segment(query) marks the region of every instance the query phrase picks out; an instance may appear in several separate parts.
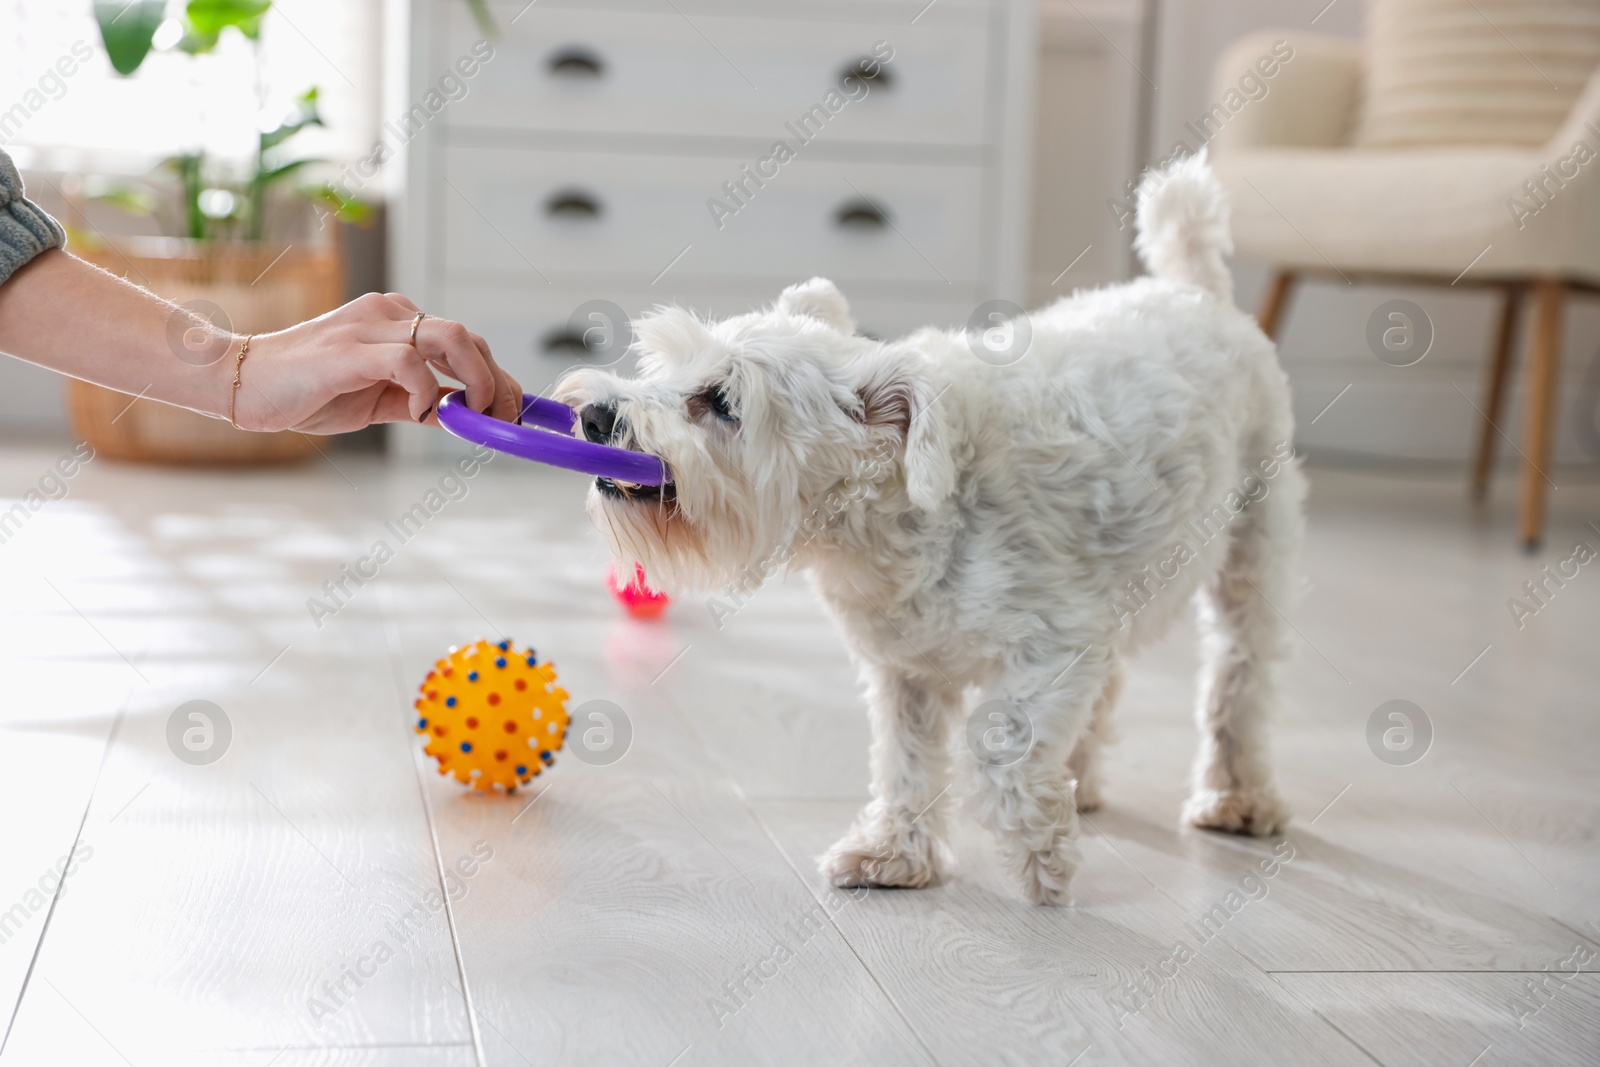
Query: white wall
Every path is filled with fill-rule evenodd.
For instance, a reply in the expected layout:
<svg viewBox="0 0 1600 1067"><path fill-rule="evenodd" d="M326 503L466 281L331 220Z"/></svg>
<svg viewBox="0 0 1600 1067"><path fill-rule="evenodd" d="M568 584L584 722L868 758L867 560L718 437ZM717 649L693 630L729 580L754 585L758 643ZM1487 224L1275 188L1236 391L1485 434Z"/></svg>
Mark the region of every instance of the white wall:
<svg viewBox="0 0 1600 1067"><path fill-rule="evenodd" d="M1074 289L1127 279L1134 269L1129 242L1131 228L1120 231L1105 204L1143 168L1144 154L1138 140L1140 92L1141 4L1136 0L1041 0L1040 9L1040 59L1038 64L1029 289L1030 305L1040 306Z"/></svg>
<svg viewBox="0 0 1600 1067"><path fill-rule="evenodd" d="M58 374L0 354L0 440L29 440L39 438L58 438L67 435L64 380Z"/></svg>

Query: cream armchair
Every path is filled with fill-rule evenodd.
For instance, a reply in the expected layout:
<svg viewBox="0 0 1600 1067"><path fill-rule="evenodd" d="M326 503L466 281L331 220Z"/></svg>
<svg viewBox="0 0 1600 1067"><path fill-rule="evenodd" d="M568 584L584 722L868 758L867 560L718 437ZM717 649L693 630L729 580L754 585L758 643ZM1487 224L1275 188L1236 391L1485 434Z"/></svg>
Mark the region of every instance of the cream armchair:
<svg viewBox="0 0 1600 1067"><path fill-rule="evenodd" d="M1600 74L1578 62L1579 76L1563 73L1577 94L1557 132L1541 145L1435 143L1362 146L1355 143L1370 89L1363 42L1276 30L1242 39L1219 61L1217 100L1278 40L1288 40L1295 54L1273 77L1269 95L1242 108L1225 123L1213 141L1213 163L1232 200L1234 237L1239 255L1276 268L1259 315L1264 331L1273 336L1281 325L1297 280L1317 275L1352 281L1490 287L1503 292L1503 304L1488 372L1473 480L1474 494L1484 497L1493 460L1521 301L1531 291L1535 317L1521 454L1520 534L1531 551L1543 535L1548 467L1555 424L1564 305L1570 291L1600 292ZM1456 117L1472 115L1468 101Z"/></svg>

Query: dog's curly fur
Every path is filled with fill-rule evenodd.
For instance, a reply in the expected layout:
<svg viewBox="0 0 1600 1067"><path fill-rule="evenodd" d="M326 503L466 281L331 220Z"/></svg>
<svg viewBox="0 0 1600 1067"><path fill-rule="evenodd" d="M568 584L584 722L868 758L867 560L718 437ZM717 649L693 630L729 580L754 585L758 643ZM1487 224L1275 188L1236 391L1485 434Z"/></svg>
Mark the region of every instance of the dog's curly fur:
<svg viewBox="0 0 1600 1067"><path fill-rule="evenodd" d="M1202 739L1184 819L1195 826L1259 835L1275 833L1287 819L1271 778L1265 729L1286 644L1282 617L1302 525L1303 478L1292 456L1289 394L1271 342L1231 303L1226 202L1202 157L1147 177L1140 191L1138 249L1153 277L1067 297L1030 316L1032 344L1017 362L999 367L976 357L964 333L929 329L887 344L857 335L844 296L821 278L786 289L773 307L712 324L670 307L638 321L639 378L583 370L563 379L556 396L585 412L605 412L603 438L664 457L675 479L665 494L596 483L589 511L621 561L642 561L652 581L670 590L740 587L782 563L805 568L846 639L865 683L872 731L870 804L819 863L834 885L927 886L947 864L938 799L955 772L1030 901L1061 903L1078 862L1076 813L1102 803L1098 748L1108 735L1124 657L1193 599L1205 634L1197 719ZM963 744L965 710L1001 698L1027 719L1032 743L1006 760L980 759Z"/></svg>

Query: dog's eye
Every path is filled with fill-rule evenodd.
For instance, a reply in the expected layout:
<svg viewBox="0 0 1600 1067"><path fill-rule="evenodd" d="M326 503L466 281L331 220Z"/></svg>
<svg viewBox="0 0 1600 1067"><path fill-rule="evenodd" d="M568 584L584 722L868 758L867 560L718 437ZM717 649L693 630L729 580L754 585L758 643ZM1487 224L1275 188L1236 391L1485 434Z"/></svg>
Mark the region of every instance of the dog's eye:
<svg viewBox="0 0 1600 1067"><path fill-rule="evenodd" d="M691 413L698 416L708 411L724 422L736 423L738 419L730 406L727 396L721 387L713 386L705 389L700 393L691 398Z"/></svg>

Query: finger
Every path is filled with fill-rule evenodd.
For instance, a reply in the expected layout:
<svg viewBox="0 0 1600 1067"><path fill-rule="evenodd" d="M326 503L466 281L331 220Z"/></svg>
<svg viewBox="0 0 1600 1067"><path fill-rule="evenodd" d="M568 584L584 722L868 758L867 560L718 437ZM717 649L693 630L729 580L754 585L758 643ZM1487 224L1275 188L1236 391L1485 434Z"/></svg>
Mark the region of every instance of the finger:
<svg viewBox="0 0 1600 1067"><path fill-rule="evenodd" d="M396 303L409 312L413 316L421 310L416 304L403 294L397 293L386 293L384 295L387 299Z"/></svg>
<svg viewBox="0 0 1600 1067"><path fill-rule="evenodd" d="M475 341L475 336L459 323L449 320L425 318L417 331L416 346L423 357L436 364L441 362L448 368L447 373L465 385L467 404L475 411L484 412L493 406L498 384L487 356Z"/></svg>
<svg viewBox="0 0 1600 1067"><path fill-rule="evenodd" d="M494 378L494 400L485 414L504 421L515 423L520 421L523 404L523 391L519 381L493 361L487 342L478 334L470 334L475 346L484 354ZM429 365L446 376L454 377L452 369L442 358L427 359Z"/></svg>
<svg viewBox="0 0 1600 1067"><path fill-rule="evenodd" d="M504 394L507 399L509 410L508 421L515 422L520 422L522 413L524 392L519 382L502 368L497 368L503 382Z"/></svg>
<svg viewBox="0 0 1600 1067"><path fill-rule="evenodd" d="M388 382L374 404L371 421L375 423L396 422L417 422L412 410L413 397L406 389L394 382ZM435 402L422 421L423 425L439 426L437 414L438 402L455 389L450 386L438 385L435 392Z"/></svg>
<svg viewBox="0 0 1600 1067"><path fill-rule="evenodd" d="M495 362L487 342L480 336L473 334L473 340L483 354L494 376L496 384L495 398L487 413L497 418L514 423L520 419L522 404L522 390L520 384L502 367Z"/></svg>
<svg viewBox="0 0 1600 1067"><path fill-rule="evenodd" d="M408 344L398 345L375 346L378 364L371 376L373 380L389 380L395 382L410 395L408 410L413 421L423 422L433 411L437 403L439 383L415 349Z"/></svg>

